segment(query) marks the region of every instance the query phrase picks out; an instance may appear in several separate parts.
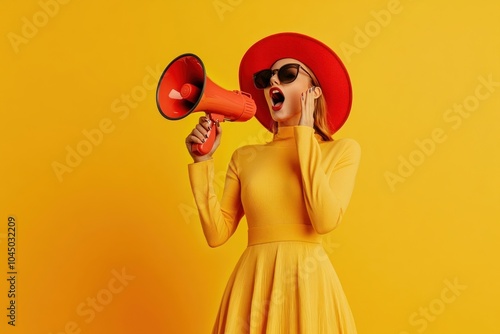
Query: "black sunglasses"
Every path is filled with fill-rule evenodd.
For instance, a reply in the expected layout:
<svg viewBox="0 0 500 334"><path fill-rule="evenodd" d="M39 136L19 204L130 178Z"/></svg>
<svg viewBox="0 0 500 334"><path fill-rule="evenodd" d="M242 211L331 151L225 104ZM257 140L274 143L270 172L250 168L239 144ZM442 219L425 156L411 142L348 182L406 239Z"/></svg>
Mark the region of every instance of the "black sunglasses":
<svg viewBox="0 0 500 334"><path fill-rule="evenodd" d="M274 74L277 72L280 83L288 84L294 81L297 77L300 69L301 69L313 79L310 73L305 70L300 64L292 63L288 64L284 64L281 68L272 70L270 69L265 69L258 72L253 75L254 84L257 89L264 89L272 85L270 81Z"/></svg>

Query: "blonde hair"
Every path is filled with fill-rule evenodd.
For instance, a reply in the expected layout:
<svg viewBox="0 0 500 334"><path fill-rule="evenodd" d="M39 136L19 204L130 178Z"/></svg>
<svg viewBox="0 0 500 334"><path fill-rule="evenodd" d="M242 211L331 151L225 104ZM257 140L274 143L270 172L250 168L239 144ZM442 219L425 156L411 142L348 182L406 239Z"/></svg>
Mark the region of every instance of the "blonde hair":
<svg viewBox="0 0 500 334"><path fill-rule="evenodd" d="M327 118L327 110L326 101L322 93L319 98L315 100L314 121L314 128L316 133L319 134L324 141L333 141L332 135L333 135L328 125Z"/></svg>

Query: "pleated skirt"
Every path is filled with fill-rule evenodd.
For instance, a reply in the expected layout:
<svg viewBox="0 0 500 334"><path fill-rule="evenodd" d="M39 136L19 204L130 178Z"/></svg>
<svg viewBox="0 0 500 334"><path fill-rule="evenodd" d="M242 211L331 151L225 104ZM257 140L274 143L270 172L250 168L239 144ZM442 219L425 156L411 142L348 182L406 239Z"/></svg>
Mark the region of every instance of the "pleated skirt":
<svg viewBox="0 0 500 334"><path fill-rule="evenodd" d="M320 334L357 334L352 313L338 277L321 243L313 240L305 241L278 241L249 244L240 258L227 284L220 306L212 334L268 333L285 334L303 333Z"/></svg>

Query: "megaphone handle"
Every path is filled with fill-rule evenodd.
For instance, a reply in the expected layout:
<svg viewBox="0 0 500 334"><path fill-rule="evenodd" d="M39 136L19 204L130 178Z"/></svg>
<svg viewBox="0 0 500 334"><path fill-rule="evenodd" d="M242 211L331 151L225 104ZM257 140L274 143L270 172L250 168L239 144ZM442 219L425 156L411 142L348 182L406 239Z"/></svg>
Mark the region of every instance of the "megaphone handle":
<svg viewBox="0 0 500 334"><path fill-rule="evenodd" d="M220 122L224 120L224 116L216 114L208 114L207 112L207 116L212 122L212 128L207 132L208 137L204 143L200 144L192 144L192 152L198 156L202 156L207 154L212 150L215 140L217 131L214 126L216 121Z"/></svg>

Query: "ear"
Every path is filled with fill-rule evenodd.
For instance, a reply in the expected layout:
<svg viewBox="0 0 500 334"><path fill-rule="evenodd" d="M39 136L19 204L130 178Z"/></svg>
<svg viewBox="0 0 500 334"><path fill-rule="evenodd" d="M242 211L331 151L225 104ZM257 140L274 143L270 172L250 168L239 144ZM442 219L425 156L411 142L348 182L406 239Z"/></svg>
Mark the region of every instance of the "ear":
<svg viewBox="0 0 500 334"><path fill-rule="evenodd" d="M313 90L314 94L314 98L316 99L320 97L322 95L322 91L321 87L315 86L314 86Z"/></svg>

